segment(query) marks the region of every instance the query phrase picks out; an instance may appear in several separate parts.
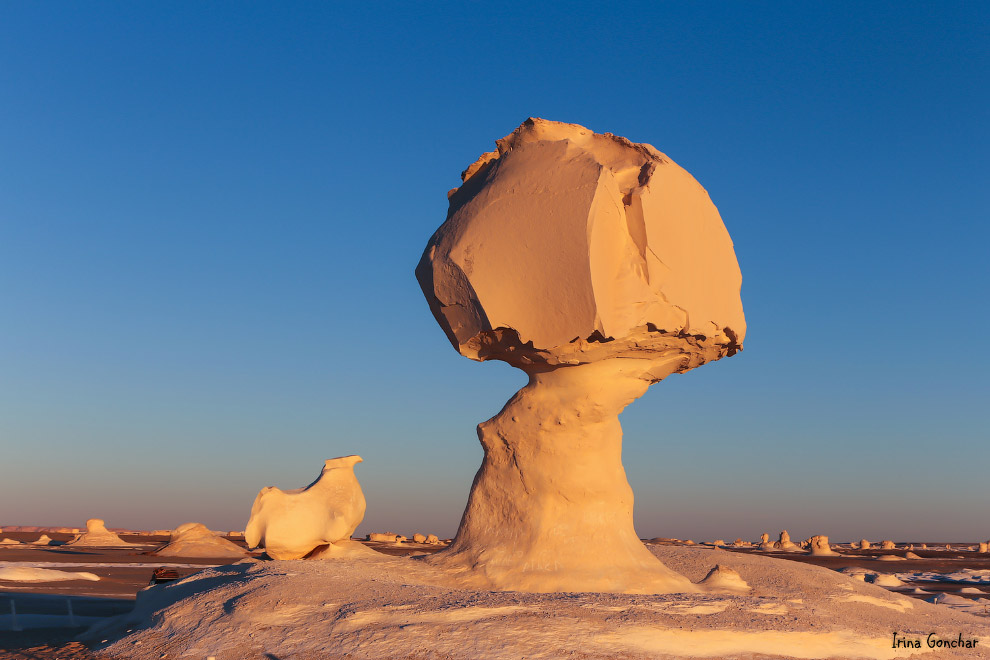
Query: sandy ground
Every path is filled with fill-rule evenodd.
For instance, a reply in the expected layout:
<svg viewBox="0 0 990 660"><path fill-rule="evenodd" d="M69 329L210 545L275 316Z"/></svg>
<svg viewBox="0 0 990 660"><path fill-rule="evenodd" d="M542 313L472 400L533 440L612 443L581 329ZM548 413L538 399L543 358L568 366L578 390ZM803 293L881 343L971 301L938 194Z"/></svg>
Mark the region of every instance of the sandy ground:
<svg viewBox="0 0 990 660"><path fill-rule="evenodd" d="M147 544L142 547L110 548L91 548L20 546L0 547L0 567L15 563L91 572L102 578L97 582L79 580L45 583L0 583L0 621L10 612L9 601L18 602L18 612L23 616L46 613L65 615L67 598L71 600L77 621L92 622L88 617L106 617L132 609L134 596L148 584L152 571L159 566L173 566L182 578L205 568L230 564L230 559L197 558L193 559L159 558L146 554L154 546L168 540L164 537L132 537L124 540ZM796 553L763 553L747 547L720 551L740 555L765 555L836 570L857 567L882 573L903 573L916 572L953 573L963 569L990 570L990 556L965 551L960 547L952 550L914 550L922 559L893 562L876 561L877 554L904 554L906 550L882 551L852 551L843 549L841 557L813 557ZM7 629L0 623L0 660L29 658L41 660L102 660L108 657L80 643L77 639L86 626L69 627L64 620L58 628L32 629L16 632ZM909 596L911 588L918 586L929 592L953 593L971 599L980 598L980 593L958 593L968 585L933 581L917 582L893 591ZM430 545L366 543L389 556L436 552L440 548ZM4 533L0 536L26 541L35 540L39 533ZM990 584L975 585L984 598L990 598ZM649 546L662 557L667 544L656 543ZM48 534L56 541L68 540L72 535ZM91 646L99 646L101 640L92 640Z"/></svg>

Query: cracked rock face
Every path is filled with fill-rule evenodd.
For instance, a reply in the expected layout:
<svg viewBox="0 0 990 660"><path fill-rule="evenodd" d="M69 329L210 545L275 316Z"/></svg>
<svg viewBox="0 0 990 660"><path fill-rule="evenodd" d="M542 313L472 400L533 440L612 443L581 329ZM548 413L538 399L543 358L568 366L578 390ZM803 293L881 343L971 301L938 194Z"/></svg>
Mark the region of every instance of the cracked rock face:
<svg viewBox="0 0 990 660"><path fill-rule="evenodd" d="M511 134L497 141L497 151L485 153L462 174L464 185L450 192L448 218L429 242L416 273L435 318L459 353L475 360L500 359L527 370L660 352L680 352L679 373L740 350L746 329L740 297L741 276L731 240L708 194L692 176L655 148L607 133L598 134L578 125L530 118Z"/></svg>

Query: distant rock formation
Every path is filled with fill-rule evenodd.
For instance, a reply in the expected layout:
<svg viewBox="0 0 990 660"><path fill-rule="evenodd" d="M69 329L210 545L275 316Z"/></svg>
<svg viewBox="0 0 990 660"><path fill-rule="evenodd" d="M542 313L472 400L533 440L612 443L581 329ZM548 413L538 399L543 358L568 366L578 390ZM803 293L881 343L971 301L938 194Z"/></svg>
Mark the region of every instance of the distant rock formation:
<svg viewBox="0 0 990 660"><path fill-rule="evenodd" d="M243 557L248 555L247 550L217 535L205 526L199 523L190 522L179 526L170 533L170 541L153 552L154 555L166 557Z"/></svg>
<svg viewBox="0 0 990 660"><path fill-rule="evenodd" d="M866 550L870 549L871 547L871 543L866 539L862 539L859 544L859 549Z"/></svg>
<svg viewBox="0 0 990 660"><path fill-rule="evenodd" d="M30 545L47 546L53 544L53 540L46 534L42 534L37 540L29 542Z"/></svg>
<svg viewBox="0 0 990 660"><path fill-rule="evenodd" d="M426 540L426 536L420 533L415 533L413 536L413 542L420 544L424 544Z"/></svg>
<svg viewBox="0 0 990 660"><path fill-rule="evenodd" d="M905 559L922 559L922 557L921 557L915 553L910 551L909 551L905 553Z"/></svg>
<svg viewBox="0 0 990 660"><path fill-rule="evenodd" d="M245 541L250 548L263 548L272 559L298 559L306 556L321 546L340 546L336 551L324 552L323 557L337 556L346 547L349 551L360 552L366 547L349 539L364 517L366 501L354 472L354 465L363 461L360 456L352 455L327 460L318 479L305 488L283 491L276 487L264 487L255 499L245 531Z"/></svg>
<svg viewBox="0 0 990 660"><path fill-rule="evenodd" d="M889 540L883 540L879 548L885 550L896 549L896 545L893 541Z"/></svg>
<svg viewBox="0 0 990 660"><path fill-rule="evenodd" d="M374 542L393 543L397 542L399 535L392 532L386 532L384 533L369 533L366 538L366 540Z"/></svg>
<svg viewBox="0 0 990 660"><path fill-rule="evenodd" d="M776 548L775 543L771 541L768 533L763 533L761 536L761 541L759 547L760 550L767 551L772 551Z"/></svg>
<svg viewBox="0 0 990 660"><path fill-rule="evenodd" d="M87 520L86 525L86 531L78 535L64 545L88 547L104 547L131 546L135 544L124 541L115 533L107 530L104 520L95 518Z"/></svg>
<svg viewBox="0 0 990 660"><path fill-rule="evenodd" d="M20 541L14 539L8 538L0 539L0 545L23 545Z"/></svg>
<svg viewBox="0 0 990 660"><path fill-rule="evenodd" d="M831 549L827 536L823 535L816 535L808 539L809 550L809 554L813 556L835 556L839 554Z"/></svg>
<svg viewBox="0 0 990 660"><path fill-rule="evenodd" d="M793 552L800 551L801 548L796 544L792 542L789 534L787 530L782 530L779 535L779 539L776 543L776 549L780 550Z"/></svg>
<svg viewBox="0 0 990 660"><path fill-rule="evenodd" d="M980 553L986 553L990 552L989 547L990 549L990 541L984 542L979 543L978 550L976 550Z"/></svg>
<svg viewBox="0 0 990 660"><path fill-rule="evenodd" d="M432 545L439 545L441 542L437 535L433 534L428 534L425 539L424 543Z"/></svg>

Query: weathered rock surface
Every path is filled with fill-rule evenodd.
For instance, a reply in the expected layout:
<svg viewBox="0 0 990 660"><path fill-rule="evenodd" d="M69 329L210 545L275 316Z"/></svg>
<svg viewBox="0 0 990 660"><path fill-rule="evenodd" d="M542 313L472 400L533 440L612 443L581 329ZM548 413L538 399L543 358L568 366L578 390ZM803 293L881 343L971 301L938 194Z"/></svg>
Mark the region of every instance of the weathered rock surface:
<svg viewBox="0 0 990 660"><path fill-rule="evenodd" d="M449 548L424 560L460 570L466 584L525 591L610 591L652 593L698 590L689 581L665 568L641 543L632 525L633 496L622 467L620 412L655 382L741 350L746 326L739 294L741 277L729 235L706 191L685 171L653 147L572 124L530 119L464 171L462 187L450 192L448 218L429 241L416 273L431 310L457 351L474 360L500 359L527 372L530 380L495 417L479 425L478 432L485 454L457 535Z"/></svg>
<svg viewBox="0 0 990 660"><path fill-rule="evenodd" d="M300 559L321 546L348 541L363 518L366 506L365 498L353 470L354 465L362 461L360 456L354 455L327 460L318 479L305 488L283 491L276 487L264 487L256 497L245 532L245 541L250 548L262 547L272 559ZM324 553L328 558L333 553Z"/></svg>

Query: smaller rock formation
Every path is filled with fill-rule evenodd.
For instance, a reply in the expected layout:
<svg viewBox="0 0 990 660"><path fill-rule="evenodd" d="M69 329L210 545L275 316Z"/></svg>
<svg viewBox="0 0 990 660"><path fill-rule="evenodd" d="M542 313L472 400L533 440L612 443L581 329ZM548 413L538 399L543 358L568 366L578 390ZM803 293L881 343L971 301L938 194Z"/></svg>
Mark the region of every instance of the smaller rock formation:
<svg viewBox="0 0 990 660"><path fill-rule="evenodd" d="M46 546L51 545L54 541L46 534L42 534L37 540L30 542L31 545Z"/></svg>
<svg viewBox="0 0 990 660"><path fill-rule="evenodd" d="M338 545L360 552L359 543L350 540L351 535L363 519L366 507L365 498L353 470L354 465L363 461L360 456L352 455L327 460L318 479L305 488L283 491L276 487L264 487L256 497L245 532L246 543L251 548L263 548L271 558L283 560L303 558L321 546ZM341 549L336 552L322 552L323 557L340 556Z"/></svg>
<svg viewBox="0 0 990 660"><path fill-rule="evenodd" d="M441 542L439 538L434 534L428 534L424 543L432 545L439 545Z"/></svg>
<svg viewBox="0 0 990 660"><path fill-rule="evenodd" d="M716 565L699 584L707 591L718 592L743 593L749 592L751 588L742 578L737 571L720 565Z"/></svg>
<svg viewBox="0 0 990 660"><path fill-rule="evenodd" d="M775 549L775 544L769 540L769 533L763 533L761 537L761 541L759 547L760 550L767 551L771 551Z"/></svg>
<svg viewBox="0 0 990 660"><path fill-rule="evenodd" d="M817 535L808 539L809 543L809 554L813 556L835 556L839 554L833 551L829 544L828 537L824 535Z"/></svg>
<svg viewBox="0 0 990 660"><path fill-rule="evenodd" d="M414 533L413 538L413 542L420 544L424 544L426 540L426 536L420 533Z"/></svg>
<svg viewBox="0 0 990 660"><path fill-rule="evenodd" d="M884 550L888 550L895 549L896 547L895 543L890 540L883 540L881 543L880 548Z"/></svg>
<svg viewBox="0 0 990 660"><path fill-rule="evenodd" d="M899 587L905 584L894 575L890 574L877 574L872 581L875 585L883 587Z"/></svg>
<svg viewBox="0 0 990 660"><path fill-rule="evenodd" d="M913 552L909 551L905 553L905 559L921 559L923 558Z"/></svg>
<svg viewBox="0 0 990 660"><path fill-rule="evenodd" d="M8 538L4 538L0 541L0 545L22 545L21 542L14 539Z"/></svg>
<svg viewBox="0 0 990 660"><path fill-rule="evenodd" d="M778 542L775 544L778 550L795 552L800 550L799 546L791 541L790 535L787 530L782 530L780 533Z"/></svg>
<svg viewBox="0 0 990 660"><path fill-rule="evenodd" d="M181 525L170 533L171 539L167 544L154 551L154 555L169 557L243 557L248 554L245 549L217 535L202 524L192 522Z"/></svg>
<svg viewBox="0 0 990 660"><path fill-rule="evenodd" d="M100 519L89 519L86 523L86 531L78 535L66 544L67 545L86 547L100 547L129 546L136 545L122 540L116 533L107 530L104 520Z"/></svg>
<svg viewBox="0 0 990 660"><path fill-rule="evenodd" d="M871 544L870 543L867 539L862 539L859 544L859 549L866 550L870 549L871 548Z"/></svg>
<svg viewBox="0 0 990 660"><path fill-rule="evenodd" d="M393 543L397 542L399 535L391 532L386 532L384 533L369 533L366 538L366 540L374 542Z"/></svg>
<svg viewBox="0 0 990 660"><path fill-rule="evenodd" d="M981 553L986 553L990 552L990 541L984 542L979 543L978 552Z"/></svg>

